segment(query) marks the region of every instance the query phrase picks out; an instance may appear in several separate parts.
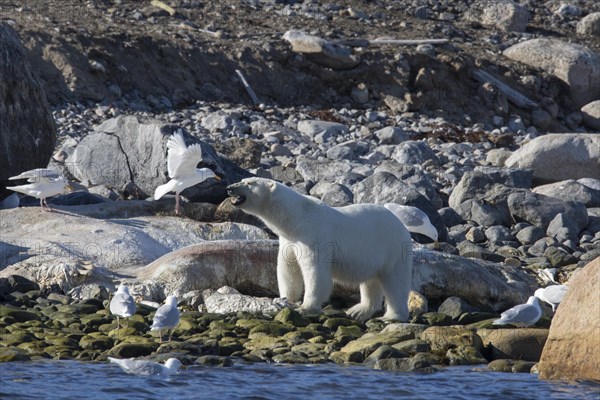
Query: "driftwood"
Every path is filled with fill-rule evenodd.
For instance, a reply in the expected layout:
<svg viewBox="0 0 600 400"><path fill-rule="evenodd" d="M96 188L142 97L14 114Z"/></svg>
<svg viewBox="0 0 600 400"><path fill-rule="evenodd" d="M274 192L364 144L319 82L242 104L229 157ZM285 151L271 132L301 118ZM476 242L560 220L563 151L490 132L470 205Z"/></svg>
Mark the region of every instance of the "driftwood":
<svg viewBox="0 0 600 400"><path fill-rule="evenodd" d="M163 2L159 0L152 0L151 3L151 5L162 9L168 13L171 15L169 16L174 16L176 13L175 9L169 6Z"/></svg>
<svg viewBox="0 0 600 400"><path fill-rule="evenodd" d="M538 104L521 93L507 85L499 79L495 77L491 74L482 70L478 69L471 72L475 79L483 83L485 82L489 82L497 86L500 91L506 95L507 99L519 107L524 108L537 108Z"/></svg>
<svg viewBox="0 0 600 400"><path fill-rule="evenodd" d="M366 47L370 46L393 45L410 45L433 44L431 45L440 44L444 44L450 41L447 39L386 39L384 38L371 40L367 39L357 38L359 39L344 39L336 41L331 41L334 43L340 44L352 47Z"/></svg>
<svg viewBox="0 0 600 400"><path fill-rule="evenodd" d="M240 70L236 69L235 71L239 78L242 84L251 98L254 104L257 105L261 103L260 99L258 97L249 84Z"/></svg>

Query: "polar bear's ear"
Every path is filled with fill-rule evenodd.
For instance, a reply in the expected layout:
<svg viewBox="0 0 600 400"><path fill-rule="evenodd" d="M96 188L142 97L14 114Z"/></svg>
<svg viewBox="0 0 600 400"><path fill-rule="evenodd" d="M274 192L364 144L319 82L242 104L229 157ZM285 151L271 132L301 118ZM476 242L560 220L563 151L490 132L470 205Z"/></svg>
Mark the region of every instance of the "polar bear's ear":
<svg viewBox="0 0 600 400"><path fill-rule="evenodd" d="M274 192L277 186L277 183L274 181L270 181L269 184L269 190L272 192Z"/></svg>

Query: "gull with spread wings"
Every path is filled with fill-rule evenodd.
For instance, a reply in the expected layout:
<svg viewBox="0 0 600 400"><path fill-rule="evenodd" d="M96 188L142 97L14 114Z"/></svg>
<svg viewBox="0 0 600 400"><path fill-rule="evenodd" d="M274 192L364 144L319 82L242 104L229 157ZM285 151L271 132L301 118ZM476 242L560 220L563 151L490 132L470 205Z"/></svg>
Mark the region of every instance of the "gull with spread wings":
<svg viewBox="0 0 600 400"><path fill-rule="evenodd" d="M199 143L194 144L187 147L180 129L168 139L167 146L168 150L167 161L168 174L171 179L169 182L156 188L154 196L155 201L159 199L169 192L175 192L176 196L176 202L175 213L179 215L180 201L180 193L185 189L202 182L210 178L220 179L213 171L208 168L196 168L197 164L202 160L202 151Z"/></svg>

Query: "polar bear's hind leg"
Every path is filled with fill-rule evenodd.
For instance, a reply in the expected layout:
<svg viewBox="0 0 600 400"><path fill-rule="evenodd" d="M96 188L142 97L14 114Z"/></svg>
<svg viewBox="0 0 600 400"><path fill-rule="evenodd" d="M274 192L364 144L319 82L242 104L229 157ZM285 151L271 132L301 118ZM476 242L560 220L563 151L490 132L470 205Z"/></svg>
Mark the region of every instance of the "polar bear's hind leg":
<svg viewBox="0 0 600 400"><path fill-rule="evenodd" d="M408 298L411 285L411 269L409 263L408 272L405 265L400 268L395 269L382 274L381 280L386 300L386 311L383 317L384 320L391 320L408 321L409 317L408 302Z"/></svg>
<svg viewBox="0 0 600 400"><path fill-rule="evenodd" d="M371 280L361 283L360 288L361 302L348 309L346 313L353 318L360 321L364 321L368 319L376 312L382 308L383 298L384 291L379 279L371 279Z"/></svg>

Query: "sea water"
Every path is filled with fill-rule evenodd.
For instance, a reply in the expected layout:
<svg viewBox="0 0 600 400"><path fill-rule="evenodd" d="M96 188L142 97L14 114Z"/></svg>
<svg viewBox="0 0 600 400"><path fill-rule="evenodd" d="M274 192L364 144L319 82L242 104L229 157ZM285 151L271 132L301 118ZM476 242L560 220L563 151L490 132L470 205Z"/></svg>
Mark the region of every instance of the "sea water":
<svg viewBox="0 0 600 400"><path fill-rule="evenodd" d="M230 367L189 366L178 374L167 377L142 377L125 374L117 365L97 362L57 361L38 361L34 362L14 362L0 364L0 399L186 399L311 399L500 399L504 400L517 399L570 399L600 400L600 385L592 382L564 382L539 380L537 375L524 373L504 373L485 371L485 366L473 367L449 367L435 373L399 373L375 370L364 367L344 367L332 364L318 365L241 364Z"/></svg>

